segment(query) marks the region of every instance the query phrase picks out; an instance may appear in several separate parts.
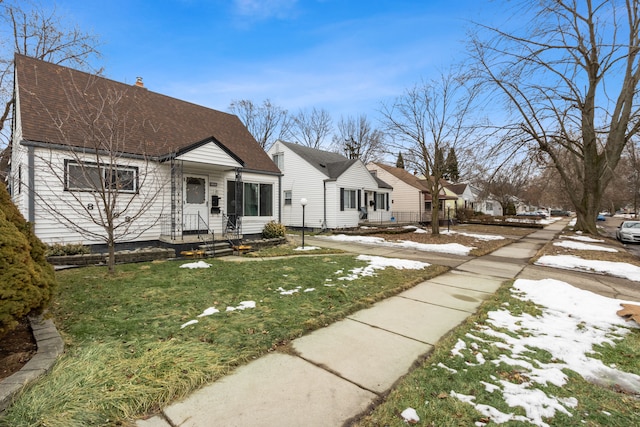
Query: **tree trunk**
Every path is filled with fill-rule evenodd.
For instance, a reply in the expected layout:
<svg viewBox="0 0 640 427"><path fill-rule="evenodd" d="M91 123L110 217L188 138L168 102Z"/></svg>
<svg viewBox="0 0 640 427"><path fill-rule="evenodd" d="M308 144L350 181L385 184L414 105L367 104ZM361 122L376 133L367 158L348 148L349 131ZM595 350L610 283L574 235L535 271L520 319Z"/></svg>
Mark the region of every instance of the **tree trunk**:
<svg viewBox="0 0 640 427"><path fill-rule="evenodd" d="M110 233L108 241L108 257L107 262L108 268L108 272L111 276L115 274L115 244L114 240L113 235L114 234Z"/></svg>
<svg viewBox="0 0 640 427"><path fill-rule="evenodd" d="M432 206L431 225L431 229L432 235L439 235L439 200L438 193L432 193Z"/></svg>

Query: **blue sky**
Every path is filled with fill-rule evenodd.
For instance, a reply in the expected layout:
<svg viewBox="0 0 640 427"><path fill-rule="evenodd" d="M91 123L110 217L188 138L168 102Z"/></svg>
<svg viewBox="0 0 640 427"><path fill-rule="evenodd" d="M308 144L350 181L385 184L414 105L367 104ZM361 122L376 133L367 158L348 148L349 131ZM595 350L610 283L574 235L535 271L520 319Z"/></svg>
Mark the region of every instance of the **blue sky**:
<svg viewBox="0 0 640 427"><path fill-rule="evenodd" d="M496 16L502 4L486 0L225 0L129 1L57 0L58 12L86 31L91 31L100 37L104 74L111 79L133 84L137 76L143 77L145 85L150 90L227 112L231 100L249 99L259 104L266 99L294 113L303 108L325 108L336 121L341 116L365 114L374 121L381 102L388 102L421 80L434 77L464 54L464 39L471 20L486 22Z"/></svg>

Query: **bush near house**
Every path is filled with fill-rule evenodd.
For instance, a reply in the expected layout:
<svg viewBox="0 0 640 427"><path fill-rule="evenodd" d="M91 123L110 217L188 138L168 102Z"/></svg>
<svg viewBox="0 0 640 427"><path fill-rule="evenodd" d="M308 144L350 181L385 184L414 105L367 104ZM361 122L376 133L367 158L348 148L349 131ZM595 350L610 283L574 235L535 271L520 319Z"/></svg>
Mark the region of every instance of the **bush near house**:
<svg viewBox="0 0 640 427"><path fill-rule="evenodd" d="M72 243L66 244L58 243L54 243L54 244L46 246L46 252L45 254L47 257L52 256L61 256L70 255L87 254L91 253L90 248L80 243Z"/></svg>
<svg viewBox="0 0 640 427"><path fill-rule="evenodd" d="M275 221L269 221L265 226L262 233L263 238L268 239L276 238L285 236L286 228L284 225L279 223Z"/></svg>
<svg viewBox="0 0 640 427"><path fill-rule="evenodd" d="M56 284L53 267L45 260L45 246L35 235L28 224L11 201L5 186L0 184L0 338L18 324L18 320L28 314L41 312L50 303Z"/></svg>

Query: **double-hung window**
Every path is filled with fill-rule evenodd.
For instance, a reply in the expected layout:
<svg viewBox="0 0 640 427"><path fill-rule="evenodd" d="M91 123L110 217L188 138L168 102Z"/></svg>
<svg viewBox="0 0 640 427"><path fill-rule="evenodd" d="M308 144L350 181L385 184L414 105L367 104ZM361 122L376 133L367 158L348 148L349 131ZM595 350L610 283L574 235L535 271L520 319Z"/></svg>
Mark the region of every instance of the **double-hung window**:
<svg viewBox="0 0 640 427"><path fill-rule="evenodd" d="M111 164L101 164L89 162L80 162L73 160L65 160L65 190L72 191L99 191L111 189L121 192L134 193L138 191L138 168L136 167L115 165Z"/></svg>
<svg viewBox="0 0 640 427"><path fill-rule="evenodd" d="M344 209L356 209L357 207L357 201L356 194L357 196L356 190L344 189L343 196Z"/></svg>
<svg viewBox="0 0 640 427"><path fill-rule="evenodd" d="M285 190L284 193L284 205L292 205L292 191L290 190Z"/></svg>
<svg viewBox="0 0 640 427"><path fill-rule="evenodd" d="M272 155L272 159L278 168L282 171L284 170L284 154L282 153L276 153Z"/></svg>

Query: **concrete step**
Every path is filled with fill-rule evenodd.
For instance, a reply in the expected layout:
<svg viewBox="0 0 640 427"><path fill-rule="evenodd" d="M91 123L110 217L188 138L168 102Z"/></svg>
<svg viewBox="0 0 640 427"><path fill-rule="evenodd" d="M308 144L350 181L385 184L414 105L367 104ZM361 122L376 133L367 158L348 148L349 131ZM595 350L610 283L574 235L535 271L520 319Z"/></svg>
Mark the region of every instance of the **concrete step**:
<svg viewBox="0 0 640 427"><path fill-rule="evenodd" d="M199 249L207 251L213 250L214 247L216 250L221 249L230 248L231 246L230 242L226 241L215 241L217 242L209 243L205 243L198 246Z"/></svg>
<svg viewBox="0 0 640 427"><path fill-rule="evenodd" d="M234 254L234 252L232 248L229 247L225 248L216 249L215 252L212 250L206 250L205 255L210 257L214 256L215 257L230 256Z"/></svg>

